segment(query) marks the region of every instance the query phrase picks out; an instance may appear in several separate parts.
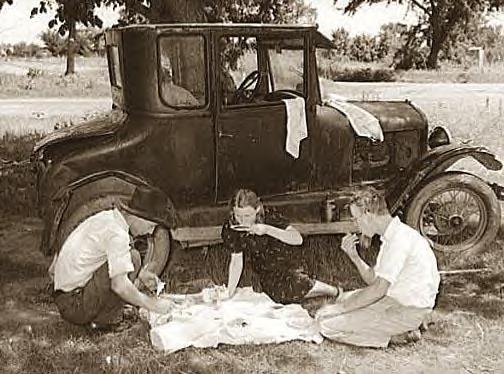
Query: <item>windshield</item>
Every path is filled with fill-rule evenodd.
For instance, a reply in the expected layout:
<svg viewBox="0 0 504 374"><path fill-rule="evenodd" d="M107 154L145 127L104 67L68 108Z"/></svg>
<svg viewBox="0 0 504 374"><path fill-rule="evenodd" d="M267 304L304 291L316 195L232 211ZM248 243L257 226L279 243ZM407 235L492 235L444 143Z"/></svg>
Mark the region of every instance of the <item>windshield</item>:
<svg viewBox="0 0 504 374"><path fill-rule="evenodd" d="M303 85L304 79L304 50L293 50L277 48L269 48L268 53L270 66L272 91L279 90L293 90L304 94L304 89Z"/></svg>

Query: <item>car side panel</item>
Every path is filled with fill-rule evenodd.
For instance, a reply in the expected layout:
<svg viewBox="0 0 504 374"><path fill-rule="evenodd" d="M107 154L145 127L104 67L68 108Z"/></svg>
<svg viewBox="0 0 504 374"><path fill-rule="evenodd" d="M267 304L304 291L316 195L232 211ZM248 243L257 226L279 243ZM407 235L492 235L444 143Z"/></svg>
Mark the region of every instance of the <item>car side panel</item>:
<svg viewBox="0 0 504 374"><path fill-rule="evenodd" d="M312 174L310 190L326 189L330 189L343 186L349 186L351 182L352 159L355 135L346 117L337 111L329 107L317 106L317 119L310 131L309 135L311 139L312 149Z"/></svg>

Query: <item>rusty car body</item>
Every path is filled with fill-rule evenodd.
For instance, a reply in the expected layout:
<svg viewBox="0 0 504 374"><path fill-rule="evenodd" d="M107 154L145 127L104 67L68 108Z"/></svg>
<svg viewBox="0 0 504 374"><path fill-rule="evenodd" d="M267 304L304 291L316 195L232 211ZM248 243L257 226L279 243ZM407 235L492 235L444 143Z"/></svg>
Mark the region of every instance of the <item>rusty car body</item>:
<svg viewBox="0 0 504 374"><path fill-rule="evenodd" d="M236 188L247 187L256 190L265 203L280 210L305 234L334 234L356 229L345 206L355 186L370 184L385 192L390 208L432 240L439 251L476 254L494 239L499 226L501 187L489 185L474 175L446 170L459 159L471 156L490 170L499 170L503 165L484 147L452 144L445 130L438 128L430 133L425 115L409 101L382 101L350 102L378 119L384 135L382 143L356 135L346 115L323 102L317 72L317 49L331 47L331 42L318 32L316 26L195 24L131 25L107 30L106 39L113 107L109 114L82 124L54 132L37 144L32 157L38 171L39 207L45 226L41 249L46 255L56 252L72 228L85 217L131 194L136 184L159 188L170 198L172 215L166 223L174 239L187 246L199 246L219 241L219 228L227 213L227 203ZM284 99L304 97L309 138L302 141L299 159L285 153L287 115ZM232 81L240 79L239 88ZM463 211L471 206L470 214Z"/></svg>

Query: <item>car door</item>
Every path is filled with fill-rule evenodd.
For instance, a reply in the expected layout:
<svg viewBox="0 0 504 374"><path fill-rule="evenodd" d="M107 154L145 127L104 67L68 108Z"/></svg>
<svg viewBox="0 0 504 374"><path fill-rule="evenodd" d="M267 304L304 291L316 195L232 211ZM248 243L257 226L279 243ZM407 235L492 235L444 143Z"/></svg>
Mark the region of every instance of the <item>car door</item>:
<svg viewBox="0 0 504 374"><path fill-rule="evenodd" d="M228 65L221 59L221 70L226 72L220 74L221 97L216 118L217 134L217 190L218 200L225 200L230 198L234 190L241 188L250 188L262 196L266 196L299 191L307 189L307 181L309 173L308 152L307 142L301 143L300 157L296 158L286 152L285 147L287 131L286 127L287 121L286 107L280 96L270 94L274 90L268 64L263 51L252 48L248 49L235 61ZM244 94L226 95L225 90L231 90L229 82L224 83L224 76L232 75L235 93L243 88ZM258 46L256 37L248 37L248 40L240 40L240 45ZM231 65L237 68L232 70ZM221 42L221 46L226 44Z"/></svg>

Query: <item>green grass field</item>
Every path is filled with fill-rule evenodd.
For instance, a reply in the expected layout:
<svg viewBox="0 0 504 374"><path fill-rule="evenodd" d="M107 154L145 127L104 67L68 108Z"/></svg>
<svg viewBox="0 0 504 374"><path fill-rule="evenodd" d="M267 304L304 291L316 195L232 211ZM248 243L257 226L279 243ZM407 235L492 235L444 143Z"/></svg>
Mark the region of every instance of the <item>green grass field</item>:
<svg viewBox="0 0 504 374"><path fill-rule="evenodd" d="M222 346L217 349L187 349L170 355L155 351L150 347L147 327L139 321L130 329L121 333L93 334L61 320L47 290L47 271L50 261L37 251L42 228L33 208L35 187L33 175L26 171L0 176L0 317L0 371L7 373L290 373L458 373L504 373L504 302L503 298L504 272L503 235L493 243L486 254L469 260L469 267L488 268L486 273L444 276L433 322L421 341L413 345L379 350L355 348L327 341L319 345L297 342L274 345L252 346ZM499 85L457 86L430 84L346 84L322 82L323 88L351 98L372 100L383 99L410 98L425 111L431 125L447 125L456 140L488 146L504 161L504 119L503 110L504 90ZM64 78L59 77L63 69L63 60L39 61L35 68L48 68L30 90L18 85L25 77L11 66L12 83L0 86L0 98L97 97L109 100L104 61L90 59L77 61L77 69L84 67L72 85L55 89L53 82ZM23 110L6 115L0 111L0 130L9 124L8 132L16 135L3 134L0 143L0 158L21 160L27 157L33 144L39 137L33 130L43 133L52 131L56 122L81 121L87 110L100 111L104 108L79 104L63 114L44 108L45 115L42 119ZM189 290L209 280L220 283L225 280L227 256L220 247L187 251L174 250L168 271L163 275L171 290ZM356 271L338 249L339 237L308 238L298 254L307 264L308 270L322 280L341 283L346 289L360 285ZM503 173L489 173L473 162L459 165L487 178L504 184ZM421 81L435 80L438 73L422 73ZM31 67L32 61L24 61L19 68ZM86 88L87 79L93 80L93 88ZM365 256L371 260L376 252L368 252ZM245 278L253 283L253 278L248 272ZM0 80L3 75L0 62Z"/></svg>

